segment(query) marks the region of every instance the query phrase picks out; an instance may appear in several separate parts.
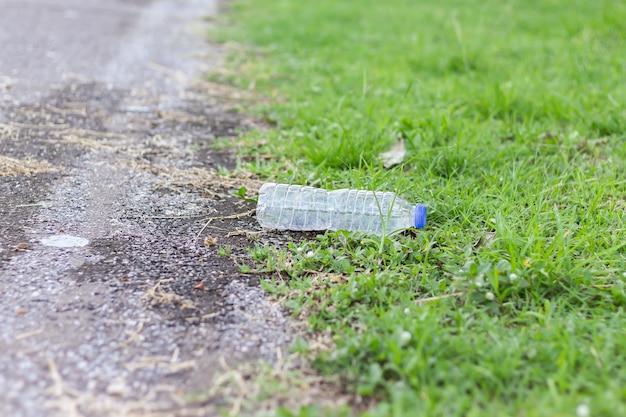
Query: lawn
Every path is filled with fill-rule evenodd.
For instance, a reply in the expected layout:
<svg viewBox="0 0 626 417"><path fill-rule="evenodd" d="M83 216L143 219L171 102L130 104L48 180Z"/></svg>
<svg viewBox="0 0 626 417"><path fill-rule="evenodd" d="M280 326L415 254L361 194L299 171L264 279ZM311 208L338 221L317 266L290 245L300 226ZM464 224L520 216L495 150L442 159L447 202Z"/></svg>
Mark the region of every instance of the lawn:
<svg viewBox="0 0 626 417"><path fill-rule="evenodd" d="M378 238L339 231L322 234L315 240L285 248L259 246L250 252L258 268L270 272L264 286L285 299L292 312L308 316L312 330L334 334L335 349L318 354L313 364L322 373L342 376L346 389L374 401L369 416L626 416L626 290L626 235L624 224L626 205L626 3L621 1L545 0L444 0L437 2L410 0L236 0L228 4L227 21L214 36L244 45L233 53L229 65L235 72L221 79L254 90L268 99L248 110L275 124L274 129L249 133L242 138L246 168L268 180L325 187L395 191L408 200L428 205L429 217L426 229ZM386 170L377 156L402 138L409 153L403 165ZM330 411L293 410L294 416L329 415Z"/></svg>

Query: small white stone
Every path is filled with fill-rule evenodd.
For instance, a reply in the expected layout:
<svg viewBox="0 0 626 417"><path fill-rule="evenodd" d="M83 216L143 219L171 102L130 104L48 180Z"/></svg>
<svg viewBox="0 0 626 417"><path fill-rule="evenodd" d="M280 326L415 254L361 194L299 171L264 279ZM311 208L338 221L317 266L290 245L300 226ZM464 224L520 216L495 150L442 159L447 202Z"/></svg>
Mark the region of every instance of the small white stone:
<svg viewBox="0 0 626 417"><path fill-rule="evenodd" d="M576 409L576 413L577 417L589 417L590 415L590 407L586 404L580 404Z"/></svg>
<svg viewBox="0 0 626 417"><path fill-rule="evenodd" d="M495 296L492 292L487 292L485 296L487 300L491 300L490 301L494 300Z"/></svg>
<svg viewBox="0 0 626 417"><path fill-rule="evenodd" d="M123 380L117 379L110 384L108 385L106 390L108 394L115 396L123 396L127 389L126 385Z"/></svg>

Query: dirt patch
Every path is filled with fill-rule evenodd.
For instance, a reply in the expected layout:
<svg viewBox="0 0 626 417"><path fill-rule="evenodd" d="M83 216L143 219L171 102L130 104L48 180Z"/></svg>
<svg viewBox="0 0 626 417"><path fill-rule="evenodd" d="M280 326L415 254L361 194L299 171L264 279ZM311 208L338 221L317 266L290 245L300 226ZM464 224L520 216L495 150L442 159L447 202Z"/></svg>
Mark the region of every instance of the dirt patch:
<svg viewBox="0 0 626 417"><path fill-rule="evenodd" d="M220 361L232 364L259 359L272 362L286 353L296 333L279 305L269 302L258 286L259 278L239 267L250 245L277 239L264 233L251 215L255 205L231 194L244 185L253 192L261 183L251 176L219 176L220 167L236 168L231 154L211 152L214 138L233 135L250 124L242 115L221 109L196 92L185 97L163 97L144 108L151 100L145 91L113 89L95 82L61 87L35 104L6 107L0 151L10 161L47 160L57 171L0 177L3 200L2 247L2 290L15 315L0 320L5 332L0 343L4 355L0 356L1 386L14 386L4 391L5 414L14 414L18 403L24 415L39 415L46 409L65 415L155 414L180 415L212 415L220 401L198 402L189 398L207 393ZM44 237L72 235L90 241L84 248L55 249L44 246ZM33 378L44 382L49 391L27 381ZM19 355L23 350L30 352L26 358Z"/></svg>
<svg viewBox="0 0 626 417"><path fill-rule="evenodd" d="M37 175L17 175L10 177L0 177L0 218L4 219L0 224L0 270L11 257L19 253L20 244L24 244L28 241L27 233L31 224L31 219L43 204L42 200L45 196L50 182L58 178L58 174L41 174Z"/></svg>

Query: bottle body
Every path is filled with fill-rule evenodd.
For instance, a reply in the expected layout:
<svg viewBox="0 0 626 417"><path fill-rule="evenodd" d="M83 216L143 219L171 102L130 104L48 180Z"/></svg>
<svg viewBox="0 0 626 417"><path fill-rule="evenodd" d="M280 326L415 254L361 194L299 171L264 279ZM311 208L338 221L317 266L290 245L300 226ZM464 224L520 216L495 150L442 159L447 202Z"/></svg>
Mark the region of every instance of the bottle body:
<svg viewBox="0 0 626 417"><path fill-rule="evenodd" d="M326 190L319 189L312 187L269 183L264 185L260 188L256 212L258 221L263 227L281 230L291 230L310 231L331 229L331 213L329 209L328 194Z"/></svg>
<svg viewBox="0 0 626 417"><path fill-rule="evenodd" d="M388 233L398 230L413 227L414 212L415 207L403 199L390 192L375 192L371 191L343 189L329 192L330 206L334 208L330 230L348 230L380 235L384 232Z"/></svg>
<svg viewBox="0 0 626 417"><path fill-rule="evenodd" d="M343 189L330 192L312 187L269 183L263 185L259 193L257 209L257 218L261 226L274 229L307 231L322 230L347 230L379 235L411 227L423 227L426 215L424 206L414 206L393 193ZM416 222L419 216L423 214L423 221ZM416 208L419 212L416 216Z"/></svg>

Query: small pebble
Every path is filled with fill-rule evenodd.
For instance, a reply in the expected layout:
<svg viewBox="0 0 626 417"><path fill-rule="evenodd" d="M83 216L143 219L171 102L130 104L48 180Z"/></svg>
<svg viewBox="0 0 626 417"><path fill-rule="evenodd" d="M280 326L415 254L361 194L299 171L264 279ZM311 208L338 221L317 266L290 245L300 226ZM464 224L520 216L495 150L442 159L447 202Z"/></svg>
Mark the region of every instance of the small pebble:
<svg viewBox="0 0 626 417"><path fill-rule="evenodd" d="M126 390L126 386L123 380L116 380L114 381L108 385L106 390L108 394L116 396L122 396Z"/></svg>

